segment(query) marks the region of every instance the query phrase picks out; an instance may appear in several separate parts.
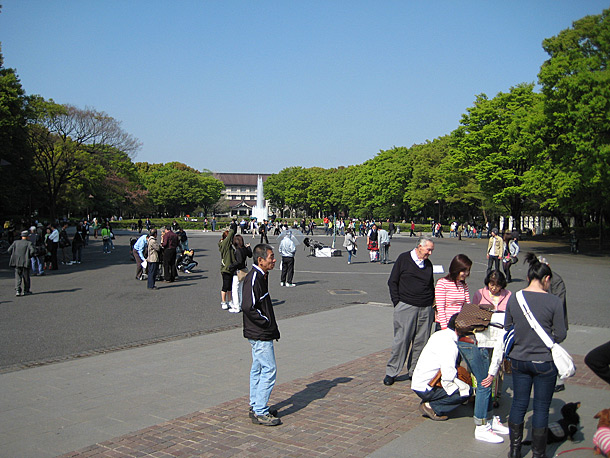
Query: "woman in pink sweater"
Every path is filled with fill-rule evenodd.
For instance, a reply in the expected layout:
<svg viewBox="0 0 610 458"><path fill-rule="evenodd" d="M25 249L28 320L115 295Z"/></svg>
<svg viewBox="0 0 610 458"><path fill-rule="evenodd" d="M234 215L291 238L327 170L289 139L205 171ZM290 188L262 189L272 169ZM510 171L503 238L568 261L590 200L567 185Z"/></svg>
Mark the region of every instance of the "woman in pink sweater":
<svg viewBox="0 0 610 458"><path fill-rule="evenodd" d="M508 300L511 296L511 292L505 289L507 285L506 277L500 270L492 270L486 277L484 281L485 285L485 288L480 289L474 294L473 301L474 304L489 304L494 306L494 311L505 311Z"/></svg>
<svg viewBox="0 0 610 458"><path fill-rule="evenodd" d="M470 270L473 262L464 254L457 254L450 263L448 275L438 280L435 290L436 310L436 321L442 330L447 328L448 322L452 315L460 312L463 305L469 302L469 291L465 280L470 274Z"/></svg>

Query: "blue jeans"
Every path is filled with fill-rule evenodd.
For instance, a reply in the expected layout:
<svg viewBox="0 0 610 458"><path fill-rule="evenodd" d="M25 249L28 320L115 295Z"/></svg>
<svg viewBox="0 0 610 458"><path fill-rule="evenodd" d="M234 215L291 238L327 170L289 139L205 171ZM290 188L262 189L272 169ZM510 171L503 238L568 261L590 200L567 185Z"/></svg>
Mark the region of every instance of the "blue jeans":
<svg viewBox="0 0 610 458"><path fill-rule="evenodd" d="M426 392L414 391L422 400L424 402L428 402L437 415L442 416L448 413L456 408L468 399L469 399L469 396L462 397L457 389L453 394L448 395L444 389L439 387L435 387Z"/></svg>
<svg viewBox="0 0 610 458"><path fill-rule="evenodd" d="M348 263L351 263L353 252L353 250L347 250L348 254Z"/></svg>
<svg viewBox="0 0 610 458"><path fill-rule="evenodd" d="M268 414L269 408L267 404L272 390L275 384L277 371L274 350L273 341L262 341L249 339L252 349L252 365L250 375L250 405L256 415L263 415Z"/></svg>
<svg viewBox="0 0 610 458"><path fill-rule="evenodd" d="M389 244L380 244L380 262L383 263L387 263L389 260Z"/></svg>
<svg viewBox="0 0 610 458"><path fill-rule="evenodd" d="M106 253L110 253L111 251L111 241L109 237L107 240L103 240L103 252Z"/></svg>
<svg viewBox="0 0 610 458"><path fill-rule="evenodd" d="M548 422L549 410L553 395L557 376L557 370L553 362L542 362L520 361L511 359L512 374L513 382L513 400L509 417L510 422L516 424L520 424L524 422L524 417L529 404L532 385L534 388L532 428L547 428Z"/></svg>
<svg viewBox="0 0 610 458"><path fill-rule="evenodd" d="M35 256L31 257L31 269L33 274L35 275L39 275L43 273L43 269L42 258L40 257Z"/></svg>
<svg viewBox="0 0 610 458"><path fill-rule="evenodd" d="M481 383L488 375L488 371L490 364L489 351L485 348L480 348L474 344L466 342L458 341L458 350L462 357L466 362L471 373L475 376L477 383L474 411L474 419L475 425L482 425L486 423L486 420L492 418L492 405L491 398L492 390L491 386L487 387L483 387Z"/></svg>

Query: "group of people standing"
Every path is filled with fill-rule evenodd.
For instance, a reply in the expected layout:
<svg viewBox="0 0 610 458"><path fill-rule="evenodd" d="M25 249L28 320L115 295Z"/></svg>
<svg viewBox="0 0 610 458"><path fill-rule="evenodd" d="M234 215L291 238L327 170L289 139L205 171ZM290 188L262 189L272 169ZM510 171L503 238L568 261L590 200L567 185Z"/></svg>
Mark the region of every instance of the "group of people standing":
<svg viewBox="0 0 610 458"><path fill-rule="evenodd" d="M134 243L132 249L132 254L136 264L136 280L147 280L147 286L149 290L157 290L156 281L162 278L166 283L172 283L178 279L178 266L183 266L181 271L188 273L197 264L193 259L193 253L188 246L188 235L177 225L173 226L167 225L162 230L161 237L157 228L151 228L149 233L141 235Z"/></svg>
<svg viewBox="0 0 610 458"><path fill-rule="evenodd" d="M459 254L451 261L448 274L434 285L432 262L428 259L434 249L433 238L421 237L413 250L402 254L397 258L388 281L391 299L394 305L394 336L391 355L386 367L385 386L394 384L406 364L411 387L421 399L420 410L423 415L435 420L448 420L447 414L472 396L470 384L458 375L459 358L463 359L476 381L476 395L474 409L475 439L492 443L503 443L502 435L508 434L510 439L510 457L520 457L525 415L534 386L532 449L535 457L545 457L548 418L550 405L556 385L557 373L550 351L531 328L515 296L505 289L507 284L506 276L497 268L488 270L483 287L476 292L471 301L467 281L473 262L465 255ZM525 257L528 267L528 286L522 290L532 314L555 342L562 342L567 334L567 316L565 310L565 299L552 294L551 285L554 274L545 260L529 252ZM494 312L491 325L481 332L468 332L456 327L456 318L464 305L470 302L485 305ZM502 363L505 357L509 360L513 379L513 398L507 427L493 414L492 393L501 391ZM514 328L514 344L508 355L503 353L504 329ZM437 331L432 333L433 322Z"/></svg>
<svg viewBox="0 0 610 458"><path fill-rule="evenodd" d="M247 266L247 259L253 256L250 244L245 243L242 235L236 233L239 224L234 219L228 229L224 231L218 244L221 261L220 272L222 280L221 293L221 308L232 313L238 313L242 311L242 293L245 277L248 271ZM290 233L291 229L287 229L287 234L282 239L279 245L282 263L282 269L280 285L286 287L295 287L294 278L294 259L296 251L296 243ZM265 230L260 233L262 243L268 244L267 232ZM259 228L265 227L264 222Z"/></svg>
<svg viewBox="0 0 610 458"><path fill-rule="evenodd" d="M31 294L31 275L38 276L46 275L45 272L59 270L59 264L68 266L76 264L81 264L83 248L87 245L89 237L89 222L85 219L78 222L72 236L68 235L69 223L65 221L61 223L54 222L45 226L41 223L35 222L28 228L20 232L20 238L14 241L9 250L11 257L8 264L15 269L15 283L16 297ZM107 221L103 226L102 233L106 232L110 241L110 225ZM110 251L110 246L104 249Z"/></svg>

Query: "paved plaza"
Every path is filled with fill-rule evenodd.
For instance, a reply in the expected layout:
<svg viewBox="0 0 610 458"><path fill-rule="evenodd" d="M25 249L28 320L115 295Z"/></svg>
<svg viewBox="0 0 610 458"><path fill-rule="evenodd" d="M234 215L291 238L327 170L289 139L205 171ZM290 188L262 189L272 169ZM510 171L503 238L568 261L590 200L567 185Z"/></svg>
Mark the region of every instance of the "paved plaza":
<svg viewBox="0 0 610 458"><path fill-rule="evenodd" d="M392 311L386 284L391 265L369 264L365 250L361 250L357 263L347 266L345 258L316 259L299 249L295 264L297 288L280 288L278 271L271 274L270 287L282 336L276 347L279 379L271 397L284 424L273 429L251 424L247 414L250 349L241 332L241 317L219 310L218 234L189 232L199 266L194 273L173 284L161 283L159 291L147 291L143 282L134 281L135 268L128 258L129 232L118 232L115 252L104 256L99 239L86 248L83 263L32 280L33 296L14 298L11 269L1 268L0 343L3 347L0 364L0 457L69 457L328 456L355 457L430 456L506 456L509 444L491 445L473 439L472 406L460 407L448 422L431 422L417 412L419 400L405 380L388 387L381 384L392 338ZM610 296L609 258L594 253L572 256L562 244L522 242L522 249L543 253L566 281L571 325L565 345L577 361L578 373L553 400L551 418L555 420L563 402L582 401L580 442L549 447L549 453L590 446L596 422L592 417L599 409L610 406L610 389L587 369L581 360L589 349L610 339L610 317L605 299ZM475 263L469 282L471 293L483 283L486 240L456 240L447 238L439 240L431 260L446 269L453 255L465 252ZM400 235L392 240L391 259L411 248L416 240ZM515 291L525 286L525 267L520 263L513 268L515 281L508 288ZM508 376L498 412L504 417L510 408L511 384ZM577 450L565 457L593 456L591 450ZM316 235L316 239L328 244L332 239Z"/></svg>

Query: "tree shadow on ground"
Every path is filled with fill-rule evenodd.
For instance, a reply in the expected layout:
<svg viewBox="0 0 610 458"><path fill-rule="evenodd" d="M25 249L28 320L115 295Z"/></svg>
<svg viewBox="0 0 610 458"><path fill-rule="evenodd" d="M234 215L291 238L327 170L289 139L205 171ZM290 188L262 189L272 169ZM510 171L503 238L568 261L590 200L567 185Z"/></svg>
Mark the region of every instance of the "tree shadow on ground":
<svg viewBox="0 0 610 458"><path fill-rule="evenodd" d="M337 386L341 383L347 383L353 380L351 377L338 377L333 380L321 380L308 384L306 388L294 394L289 398L273 406L273 408L278 410L280 416L285 416L290 415L306 407L311 403L319 399L323 399L329 392L333 388Z"/></svg>

